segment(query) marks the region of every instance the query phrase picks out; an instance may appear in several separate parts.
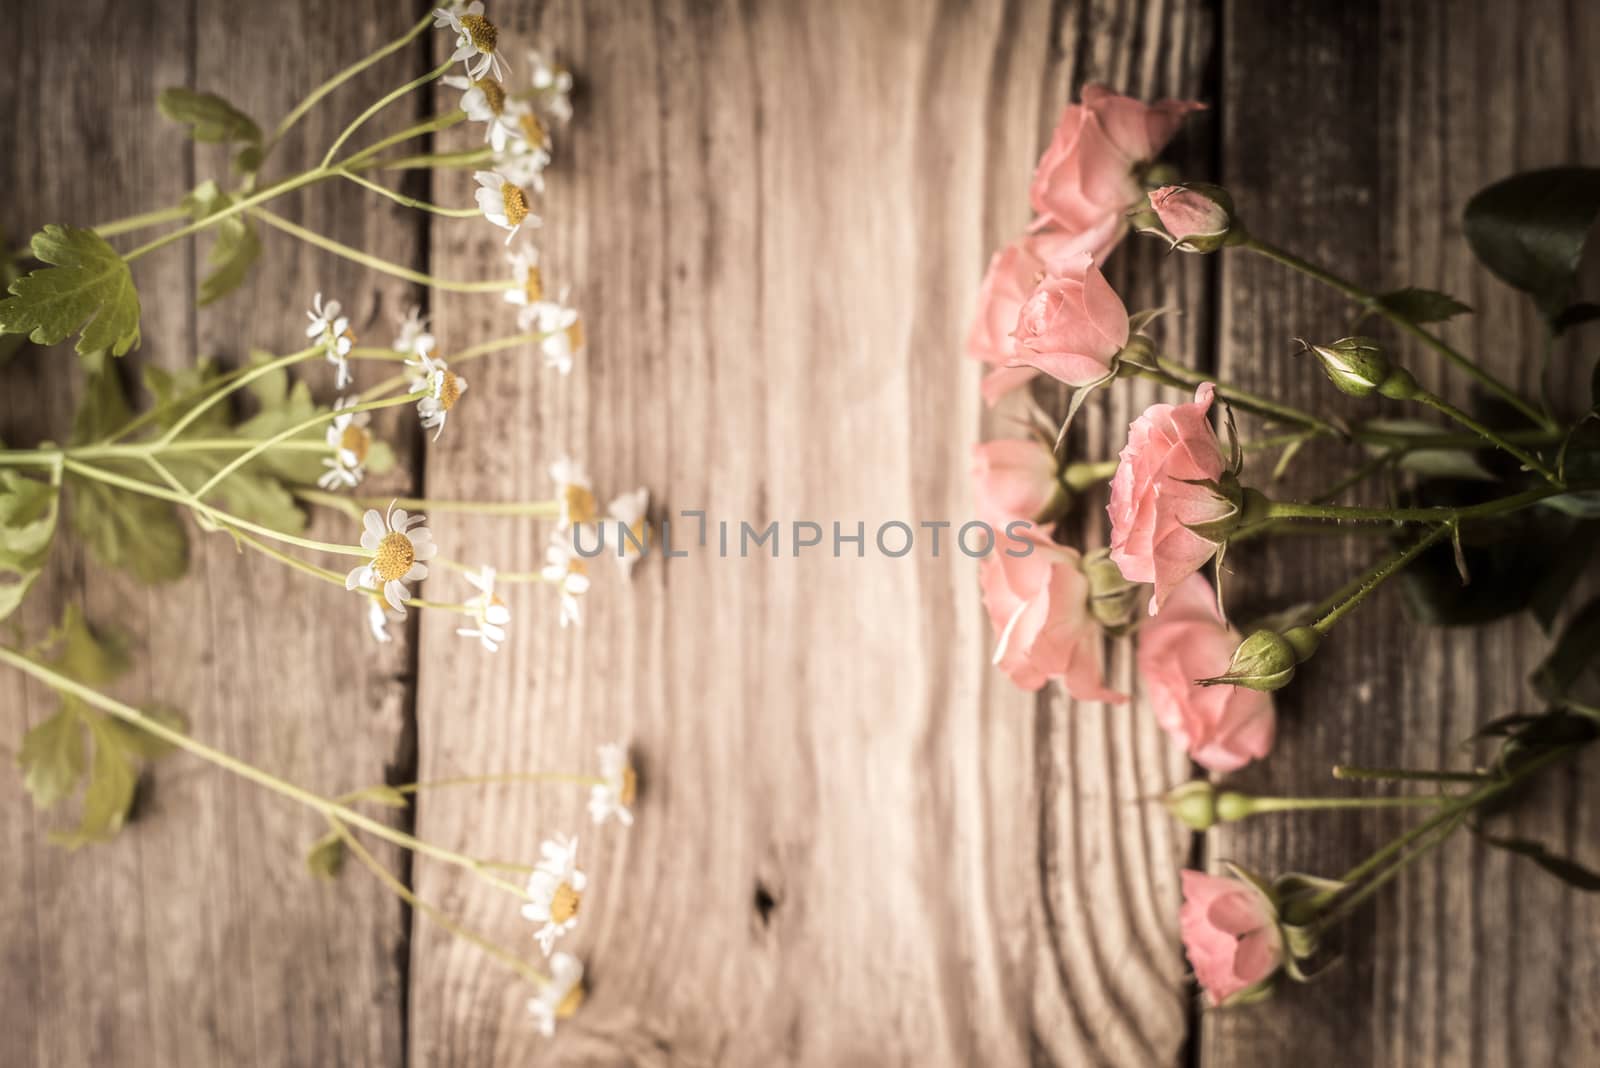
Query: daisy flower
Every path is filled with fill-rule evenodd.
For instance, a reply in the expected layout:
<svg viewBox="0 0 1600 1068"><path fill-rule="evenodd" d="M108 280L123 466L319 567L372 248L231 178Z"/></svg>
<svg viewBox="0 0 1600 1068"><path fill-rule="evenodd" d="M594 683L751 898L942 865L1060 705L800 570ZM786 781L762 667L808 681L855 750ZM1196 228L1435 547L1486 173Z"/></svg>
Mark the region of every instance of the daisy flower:
<svg viewBox="0 0 1600 1068"><path fill-rule="evenodd" d="M570 373L575 358L582 353L586 342L584 329L578 311L565 303L566 293L557 301L542 301L525 306L518 315L519 328L526 331L531 330L542 335L539 344L546 366L564 375Z"/></svg>
<svg viewBox="0 0 1600 1068"><path fill-rule="evenodd" d="M475 195L477 203L485 218L492 223L508 231L507 245L525 222L534 227L540 226L540 218L529 211L527 195L521 186L494 171L477 171L474 176L480 186Z"/></svg>
<svg viewBox="0 0 1600 1068"><path fill-rule="evenodd" d="M337 301L324 302L319 290L315 295L312 308L307 313L310 324L306 331L306 336L324 347L327 360L336 368L336 389L343 390L351 381L347 357L355 345L356 338L349 328L349 319L340 314L342 305Z"/></svg>
<svg viewBox="0 0 1600 1068"><path fill-rule="evenodd" d="M526 889L529 901L522 906L522 915L539 926L536 938L546 956L550 955L556 939L575 928L583 891L587 884L587 877L576 865L577 840L559 834L541 844L541 859L528 880Z"/></svg>
<svg viewBox="0 0 1600 1068"><path fill-rule="evenodd" d="M528 65L531 71L531 86L544 97L543 103L547 111L560 122L570 121L571 115L570 95L573 85L571 73L564 67L554 62L538 49L529 49L526 53Z"/></svg>
<svg viewBox="0 0 1600 1068"><path fill-rule="evenodd" d="M576 553L573 543L562 530L551 533L546 553L546 563L541 572L541 577L547 582L557 586L560 599L559 623L562 628L581 624L581 609L578 598L588 591L590 585L586 561Z"/></svg>
<svg viewBox="0 0 1600 1068"><path fill-rule="evenodd" d="M545 190L544 171L552 159L546 149L530 147L520 134L511 140L509 150L497 156L494 161L499 174L515 187L530 188L541 195Z"/></svg>
<svg viewBox="0 0 1600 1068"><path fill-rule="evenodd" d="M497 51L498 39L498 28L484 16L484 6L481 0L473 0L463 7L453 4L449 8L435 8L435 28L449 28L456 36L456 49L450 58L454 61L464 61L469 75L475 79L482 79L486 73L492 72L495 78L504 82L508 68Z"/></svg>
<svg viewBox="0 0 1600 1068"><path fill-rule="evenodd" d="M437 549L423 515L409 516L405 510L391 506L387 517L372 508L364 513L361 547L374 555L368 562L351 570L346 577L346 590L364 589L370 592L380 591L387 602L402 619L405 615L405 601L411 597L406 583L424 580L429 573L425 563L436 555Z"/></svg>
<svg viewBox="0 0 1600 1068"><path fill-rule="evenodd" d="M564 455L550 466L550 476L556 484L556 491L561 504L560 529L565 529L573 525L590 523L598 518L597 503L593 493L591 481L580 463Z"/></svg>
<svg viewBox="0 0 1600 1068"><path fill-rule="evenodd" d="M366 412L351 412L342 410L354 406L356 402L353 398L339 398L333 409L341 414L335 415L327 430L325 439L328 446L334 450L334 457L322 461L327 469L318 480L318 485L329 490L342 486L351 487L357 486L364 476L364 465L372 444L372 436L366 428L370 423L370 415Z"/></svg>
<svg viewBox="0 0 1600 1068"><path fill-rule="evenodd" d="M418 400L417 409L423 428L435 430L434 440L438 440L449 413L469 385L466 380L450 370L443 359L432 357L423 352L417 352L414 359L407 360L405 365L415 374L409 385L409 392L426 394Z"/></svg>
<svg viewBox="0 0 1600 1068"><path fill-rule="evenodd" d="M612 500L607 508L608 520L616 525L618 563L622 570L625 578L631 578L632 569L649 548L649 533L646 515L649 501L648 489L642 488L623 494Z"/></svg>
<svg viewBox="0 0 1600 1068"><path fill-rule="evenodd" d="M623 826L631 826L634 821L629 807L634 803L637 790L637 776L628 759L626 748L618 743L599 746L598 753L602 783L592 786L588 809L595 824L603 824L614 815Z"/></svg>
<svg viewBox="0 0 1600 1068"><path fill-rule="evenodd" d="M548 1038L554 1035L556 1021L572 1017L584 1001L585 990L582 982L584 970L581 961L566 952L557 952L550 957L550 981L527 1001L528 1008L541 1035Z"/></svg>
<svg viewBox="0 0 1600 1068"><path fill-rule="evenodd" d="M476 638L489 653L497 651L499 643L505 639L505 626L509 623L511 615L503 600L495 592L496 570L486 564L477 572L465 572L464 577L479 592L464 603L472 618L472 626L458 629L457 634L464 637Z"/></svg>
<svg viewBox="0 0 1600 1068"><path fill-rule="evenodd" d="M408 310L406 317L401 321L399 331L392 345L392 350L413 356L424 355L431 352L436 346L435 338L428 330L428 317L422 314L421 306L413 305Z"/></svg>
<svg viewBox="0 0 1600 1068"><path fill-rule="evenodd" d="M388 631L388 623L402 621L404 614L397 614L386 608L382 600L377 597L369 598L367 623L373 638L380 643L388 643L393 640Z"/></svg>
<svg viewBox="0 0 1600 1068"><path fill-rule="evenodd" d="M486 124L485 137L495 152L504 152L509 142L520 133L516 118L508 107L508 98L505 88L492 77L473 79L452 75L441 79L445 85L463 91L460 106L469 120Z"/></svg>
<svg viewBox="0 0 1600 1068"><path fill-rule="evenodd" d="M543 296L542 274L539 266L540 256L538 248L531 244L525 244L517 249L509 252L507 257L510 264L515 285L503 292L505 302L521 307L527 307L539 303Z"/></svg>

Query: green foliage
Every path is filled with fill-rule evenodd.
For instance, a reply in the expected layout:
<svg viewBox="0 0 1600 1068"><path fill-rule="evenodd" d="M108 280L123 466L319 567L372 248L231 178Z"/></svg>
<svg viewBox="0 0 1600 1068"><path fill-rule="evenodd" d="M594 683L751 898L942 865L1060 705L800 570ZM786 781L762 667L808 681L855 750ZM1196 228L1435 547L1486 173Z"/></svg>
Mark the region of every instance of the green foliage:
<svg viewBox="0 0 1600 1068"><path fill-rule="evenodd" d="M34 257L50 266L33 271L9 284L10 298L0 302L0 332L27 334L35 344L54 345L76 331L81 333L75 351L86 357L108 351L119 357L140 343L140 303L128 265L109 244L92 230L51 224L32 238Z"/></svg>
<svg viewBox="0 0 1600 1068"><path fill-rule="evenodd" d="M207 260L211 270L200 283L197 302L201 307L212 303L241 285L263 249L254 225L244 215L231 215L216 225L214 241ZM208 180L184 198L183 206L196 222L231 206L233 199L221 191L214 181Z"/></svg>
<svg viewBox="0 0 1600 1068"><path fill-rule="evenodd" d="M1600 678L1600 598L1595 598L1582 607L1566 624L1551 651L1530 677L1535 690L1547 700L1557 704L1567 700L1594 701L1597 695L1584 689L1586 684L1591 689Z"/></svg>
<svg viewBox="0 0 1600 1068"><path fill-rule="evenodd" d="M58 485L29 477L14 469L0 470L0 620L5 619L21 602L43 569L57 524L59 493Z"/></svg>
<svg viewBox="0 0 1600 1068"><path fill-rule="evenodd" d="M0 292L7 292L12 284L21 276L23 272L4 229L0 227ZM0 333L0 368L4 367L21 348L26 339L25 335L18 333Z"/></svg>
<svg viewBox="0 0 1600 1068"><path fill-rule="evenodd" d="M25 786L38 808L48 808L75 794L82 783L83 798L77 827L51 833L51 841L69 848L109 838L121 829L134 802L140 767L168 751L165 744L133 726L93 708L74 695L62 694L59 710L27 732L17 755ZM94 633L75 606L68 606L61 623L41 645L40 661L63 675L90 686L103 687L127 671L131 663L125 638L115 633ZM172 729L183 730L182 716L167 709L157 709L146 713Z"/></svg>
<svg viewBox="0 0 1600 1068"><path fill-rule="evenodd" d="M1600 212L1600 168L1567 166L1517 174L1486 187L1469 201L1463 218L1467 239L1480 261L1506 283L1529 294L1549 321L1557 322L1567 308L1587 238Z"/></svg>
<svg viewBox="0 0 1600 1068"><path fill-rule="evenodd" d="M354 802L365 801L392 808L403 809L409 805L407 796L395 787L379 783L347 795L347 800Z"/></svg>
<svg viewBox="0 0 1600 1068"><path fill-rule="evenodd" d="M307 852L305 860L308 869L312 875L325 880L335 879L340 872L345 856L345 844L337 832L330 832L314 842Z"/></svg>
<svg viewBox="0 0 1600 1068"><path fill-rule="evenodd" d="M1550 853L1543 844L1532 840L1497 836L1480 831L1479 837L1488 844L1527 858L1549 873L1571 886L1587 892L1600 892L1600 875L1570 859Z"/></svg>
<svg viewBox="0 0 1600 1068"><path fill-rule="evenodd" d="M1471 307L1445 293L1418 287L1409 287L1379 295L1376 300L1387 310L1418 325L1445 321L1460 314L1473 312Z"/></svg>
<svg viewBox="0 0 1600 1068"><path fill-rule="evenodd" d="M190 127L190 135L196 142L260 144L263 132L252 119L218 95L179 87L164 89L158 96L157 105L162 115L168 119Z"/></svg>

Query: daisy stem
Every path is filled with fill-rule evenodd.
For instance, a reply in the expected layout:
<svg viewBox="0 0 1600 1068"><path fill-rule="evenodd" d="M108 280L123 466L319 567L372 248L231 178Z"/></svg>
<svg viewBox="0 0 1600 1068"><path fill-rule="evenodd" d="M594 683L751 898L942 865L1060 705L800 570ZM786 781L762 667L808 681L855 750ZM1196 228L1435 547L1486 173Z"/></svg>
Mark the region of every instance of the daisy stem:
<svg viewBox="0 0 1600 1068"><path fill-rule="evenodd" d="M432 844L276 776L149 717L141 711L62 674L6 646L0 645L0 661L41 681L59 693L74 696L168 744L324 815L365 831L381 839L421 855L471 871L481 879L526 901L525 889L487 872L479 860Z"/></svg>
<svg viewBox="0 0 1600 1068"><path fill-rule="evenodd" d="M337 573L302 560L280 551L241 532L230 531L238 540L258 552L303 573L341 587L345 585L345 578ZM341 802L349 799L340 797Z"/></svg>
<svg viewBox="0 0 1600 1068"><path fill-rule="evenodd" d="M348 556L370 556L368 552L358 546L317 541L283 533L243 519L197 500L191 495L174 490L167 490L148 482L125 476L66 457L62 462L66 470L83 477L185 506L216 523L251 532L263 537L315 551Z"/></svg>
<svg viewBox="0 0 1600 1068"><path fill-rule="evenodd" d="M344 168L335 168L335 174L404 206L414 208L443 217L452 218L471 218L480 214L479 208L448 208L402 194L388 188L380 183L362 177Z"/></svg>
<svg viewBox="0 0 1600 1068"><path fill-rule="evenodd" d="M327 822L349 850L390 890L413 909L424 914L453 935L476 946L490 956L506 965L541 988L550 982L549 977L535 969L509 951L458 923L440 909L422 900L408 887L379 862L359 841L344 823L331 815Z"/></svg>
<svg viewBox="0 0 1600 1068"><path fill-rule="evenodd" d="M399 397L368 401L320 412L271 436L262 440L221 468L206 482L192 493L197 502L233 473L277 444L340 416L397 406L417 401L425 394L425 390Z"/></svg>
<svg viewBox="0 0 1600 1068"><path fill-rule="evenodd" d="M347 169L361 169L371 164L372 158L382 151L413 138L444 130L467 119L465 111L458 109L421 122L383 139L347 157L340 165Z"/></svg>
<svg viewBox="0 0 1600 1068"><path fill-rule="evenodd" d="M315 89L290 112L279 124L263 148L263 159L297 122L323 98L353 77L390 55L402 49L426 30L434 17L430 11L405 34L330 78Z"/></svg>
<svg viewBox="0 0 1600 1068"><path fill-rule="evenodd" d="M479 167L494 161L495 153L488 148L445 153L428 153L374 160L363 167L381 171Z"/></svg>
<svg viewBox="0 0 1600 1068"><path fill-rule="evenodd" d="M506 349L525 344L535 344L553 334L536 331L481 343L449 356L446 362L450 364L461 364ZM411 376L405 374L392 377L363 391L361 396L383 395L409 382Z"/></svg>
<svg viewBox="0 0 1600 1068"><path fill-rule="evenodd" d="M108 238L152 226L188 217L188 213L181 205L168 208L132 215L93 227L94 232L103 238Z"/></svg>
<svg viewBox="0 0 1600 1068"><path fill-rule="evenodd" d="M397 265L378 257L343 244L300 226L263 208L252 209L250 214L270 226L319 248L383 273L442 291L471 293L478 292L496 292L515 288L516 282L509 280L466 282L445 279ZM399 358L404 358L403 354L395 354Z"/></svg>
<svg viewBox="0 0 1600 1068"><path fill-rule="evenodd" d="M456 61L448 59L432 71L409 82L391 91L371 105L346 127L331 145L321 162L320 168L325 170L329 168L343 144L368 121L392 103L413 90L428 84L447 73Z"/></svg>
<svg viewBox="0 0 1600 1068"><path fill-rule="evenodd" d="M556 783L583 785L605 785L607 780L598 776L564 773L502 773L459 777L411 783L395 787L401 794L412 794L429 789L484 785Z"/></svg>
<svg viewBox="0 0 1600 1068"><path fill-rule="evenodd" d="M319 167L286 179L257 193L234 201L226 207L206 217L174 230L123 255L123 261L130 263L148 253L182 238L209 228L227 218L248 210L286 193L332 176L334 172L324 167Z"/></svg>
<svg viewBox="0 0 1600 1068"><path fill-rule="evenodd" d="M1480 367L1470 358L1384 303L1377 295L1281 248L1252 237L1240 246L1299 272L1338 291L1367 311L1382 315L1401 329L1449 360L1470 376L1513 406L1539 426L1549 428L1553 423L1516 392Z"/></svg>
<svg viewBox="0 0 1600 1068"><path fill-rule="evenodd" d="M493 502L439 500L421 498L350 497L318 490L296 490L297 494L309 502L336 507L343 502L350 502L362 507L381 508L390 503L410 511L423 510L438 513L467 513L500 516L553 517L560 515L561 501Z"/></svg>
<svg viewBox="0 0 1600 1068"><path fill-rule="evenodd" d="M241 374L188 411L158 440L158 444L165 445L171 442L202 415L223 400L230 394L258 379L275 371L310 357L321 351L322 346L313 346L263 363Z"/></svg>

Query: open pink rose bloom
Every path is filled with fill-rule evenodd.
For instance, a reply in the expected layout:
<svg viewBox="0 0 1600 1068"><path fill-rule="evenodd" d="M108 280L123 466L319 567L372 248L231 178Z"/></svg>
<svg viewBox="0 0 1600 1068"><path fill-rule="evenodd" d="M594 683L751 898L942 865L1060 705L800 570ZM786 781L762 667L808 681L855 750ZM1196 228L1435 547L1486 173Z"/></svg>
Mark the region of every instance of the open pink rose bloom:
<svg viewBox="0 0 1600 1068"><path fill-rule="evenodd" d="M971 472L979 515L998 530L1003 530L1007 523L1017 519L1032 521L1045 507L1056 489L1056 462L1049 448L1037 441L1026 439L1002 439L974 445Z"/></svg>
<svg viewBox="0 0 1600 1068"><path fill-rule="evenodd" d="M1107 688L1104 682L1102 633L1088 606L1088 581L1080 568L1081 557L1075 550L1037 539L1033 553L1019 558L996 551L979 564L983 600L998 638L994 662L1022 689L1037 690L1050 678L1059 678L1074 699L1123 703L1127 696Z"/></svg>
<svg viewBox="0 0 1600 1068"><path fill-rule="evenodd" d="M1195 574L1184 581L1155 618L1147 622L1138 634L1137 658L1139 673L1159 725L1202 766L1214 772L1230 772L1270 752L1275 735L1275 711L1271 694L1234 686L1198 686L1194 680L1216 676L1226 670L1241 635L1221 620L1212 588L1203 576Z"/></svg>
<svg viewBox="0 0 1600 1068"><path fill-rule="evenodd" d="M1084 387L1102 381L1112 371L1112 361L1129 341L1130 329L1127 309L1087 253L1079 253L1051 265L1049 272L1023 305L1016 325L1016 361L1041 371L1072 387Z"/></svg>
<svg viewBox="0 0 1600 1068"><path fill-rule="evenodd" d="M1259 890L1236 878L1213 876L1193 869L1180 873L1184 900L1179 916L1181 938L1196 977L1214 1006L1270 977L1280 966L1284 953L1283 939L1273 908Z"/></svg>
<svg viewBox="0 0 1600 1068"><path fill-rule="evenodd" d="M1215 393L1211 383L1201 383L1191 404L1153 404L1132 424L1113 479L1108 510L1112 524L1111 557L1129 581L1155 583L1149 611L1154 614L1180 583L1216 554L1218 544L1192 531L1189 527L1222 519L1236 512L1236 505L1212 488L1194 483L1220 480L1225 468L1220 442L1207 417Z"/></svg>

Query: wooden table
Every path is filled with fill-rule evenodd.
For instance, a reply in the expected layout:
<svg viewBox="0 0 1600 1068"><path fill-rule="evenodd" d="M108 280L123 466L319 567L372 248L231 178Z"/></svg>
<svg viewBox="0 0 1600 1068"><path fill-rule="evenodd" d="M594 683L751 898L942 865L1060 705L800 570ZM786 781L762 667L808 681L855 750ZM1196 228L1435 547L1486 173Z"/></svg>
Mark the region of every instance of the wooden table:
<svg viewBox="0 0 1600 1068"><path fill-rule="evenodd" d="M197 736L328 794L375 781L588 766L597 743L633 738L647 787L631 832L588 828L578 789L505 787L424 794L414 817L419 835L486 854L528 856L547 832L579 827L594 886L575 945L590 963L591 1000L553 1044L533 1036L517 977L403 908L359 868L323 885L301 869L317 819L195 761L171 758L144 785L137 822L115 843L69 854L52 848L14 773L0 779L0 1061L7 1065L972 1064L1582 1064L1600 1048L1600 911L1594 901L1465 840L1409 873L1347 929L1341 968L1258 1009L1202 1014L1177 941L1178 868L1228 857L1271 871L1335 872L1401 826L1399 816L1366 813L1263 820L1196 842L1148 800L1190 772L1147 714L1018 693L987 665L990 637L971 562L960 556L648 559L629 586L603 575L581 631L560 631L544 590L521 591L510 645L492 658L456 638L453 618L425 614L407 642L375 648L351 599L195 533L191 575L170 589L146 589L60 550L23 621L36 630L68 599L138 635L142 661L127 690L180 704ZM646 484L663 510L705 509L713 520L964 520L968 450L987 422L961 341L986 254L1025 223L1028 173L1060 109L1084 80L1211 102L1172 149L1185 173L1226 183L1252 229L1374 284L1440 287L1477 309L1446 333L1525 385L1537 327L1530 306L1471 265L1457 222L1470 193L1516 168L1600 158L1600 7L1579 0L1391 2L634 3L561 0L543 12L502 1L491 15L557 42L582 79L579 109L551 179L542 241L551 278L572 280L592 345L570 380L544 372L533 354L477 368L458 423L427 449L401 432L403 487L447 498L544 496L548 461L570 449L611 492ZM60 0L7 13L2 219L13 239L51 220L87 224L170 201L221 164L155 115L155 93L170 84L212 89L272 121L323 77L403 30L425 5ZM1439 762L1480 721L1512 709L1541 644L1531 624L1450 633L1414 628L1387 594L1341 631L1281 701L1281 739L1271 760L1237 778L1252 790L1324 789L1332 762ZM1343 401L1289 352L1290 335L1343 333L1349 308L1264 261L1172 256L1130 241L1111 274L1132 307L1181 307L1162 327L1168 352L1307 406ZM264 268L245 292L197 313L188 303L202 254L174 249L140 262L145 345L127 367L295 348L313 289L344 299L360 330L384 338L411 288L269 234ZM356 246L454 278L498 274L500 243L479 223L422 217L348 186L321 186L284 201L282 212ZM1230 561L1240 603L1285 602L1328 589L1365 562L1371 546L1332 540L1239 551ZM0 431L10 442L65 434L79 377L66 349L31 354L5 372ZM428 900L531 953L514 904L455 871L381 852ZM445 43L429 35L300 127L280 165L305 167L363 101L434 65ZM1565 771L1515 820L1592 864L1600 859L1594 796ZM533 522L438 517L434 530L466 559L537 568L544 534ZM1132 383L1084 412L1084 456L1109 457L1152 389ZM431 307L445 350L506 331L496 301L444 296ZM0 674L0 742L11 752L51 698ZM1290 473L1290 491L1326 481L1328 457L1308 456ZM434 199L466 202L465 178L434 181ZM1082 541L1103 542L1103 519L1087 508ZM1423 382L1444 387L1442 368L1414 354ZM1117 650L1114 681L1132 684L1129 653Z"/></svg>

